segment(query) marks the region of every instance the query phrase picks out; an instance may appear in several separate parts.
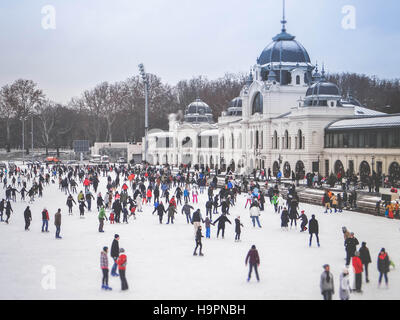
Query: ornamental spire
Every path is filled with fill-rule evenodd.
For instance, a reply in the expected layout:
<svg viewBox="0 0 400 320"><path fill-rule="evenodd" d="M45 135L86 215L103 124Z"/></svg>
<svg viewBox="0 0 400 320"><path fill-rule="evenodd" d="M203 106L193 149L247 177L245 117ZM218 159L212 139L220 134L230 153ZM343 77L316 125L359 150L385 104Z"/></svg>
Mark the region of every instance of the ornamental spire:
<svg viewBox="0 0 400 320"><path fill-rule="evenodd" d="M285 0L283 0L283 15L281 23L282 23L282 32L286 32L286 28L285 26L287 22L285 18Z"/></svg>

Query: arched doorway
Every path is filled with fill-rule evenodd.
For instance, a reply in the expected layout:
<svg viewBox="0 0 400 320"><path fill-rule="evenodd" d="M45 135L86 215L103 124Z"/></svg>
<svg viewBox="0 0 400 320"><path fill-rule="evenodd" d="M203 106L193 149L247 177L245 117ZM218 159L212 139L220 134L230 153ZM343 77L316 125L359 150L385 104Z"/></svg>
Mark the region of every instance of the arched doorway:
<svg viewBox="0 0 400 320"><path fill-rule="evenodd" d="M289 163L290 162L285 162L283 168L283 173L285 178L290 178L291 176L291 167Z"/></svg>
<svg viewBox="0 0 400 320"><path fill-rule="evenodd" d="M390 166L389 167L389 175L392 180L400 180L400 164L399 166L398 162L392 162Z"/></svg>
<svg viewBox="0 0 400 320"><path fill-rule="evenodd" d="M280 168L279 169L279 164L276 160L273 164L273 176L274 176L276 177L278 173Z"/></svg>
<svg viewBox="0 0 400 320"><path fill-rule="evenodd" d="M337 175L340 171L340 173L343 178L344 174L344 168L343 163L339 160L338 159L335 163L334 167L335 175Z"/></svg>
<svg viewBox="0 0 400 320"><path fill-rule="evenodd" d="M369 166L368 162L364 161L362 161L359 168L360 178L363 182L365 179L365 178L369 176L371 172L370 166Z"/></svg>
<svg viewBox="0 0 400 320"><path fill-rule="evenodd" d="M232 172L234 172L236 168L235 165L235 161L232 159L230 163L229 168Z"/></svg>
<svg viewBox="0 0 400 320"><path fill-rule="evenodd" d="M299 175L299 180L304 179L305 173L305 167L303 162L302 161L298 161L296 164L296 169L295 167L296 173L296 175Z"/></svg>

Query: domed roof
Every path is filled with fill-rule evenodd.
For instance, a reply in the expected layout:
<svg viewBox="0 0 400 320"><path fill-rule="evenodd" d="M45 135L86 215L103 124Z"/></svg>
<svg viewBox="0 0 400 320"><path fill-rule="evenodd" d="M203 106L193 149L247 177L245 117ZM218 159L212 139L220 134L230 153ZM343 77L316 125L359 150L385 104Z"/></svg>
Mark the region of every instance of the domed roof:
<svg viewBox="0 0 400 320"><path fill-rule="evenodd" d="M212 122L212 111L210 107L204 102L200 99L199 98L187 106L185 111L184 120L187 122Z"/></svg>
<svg viewBox="0 0 400 320"><path fill-rule="evenodd" d="M271 63L294 63L292 64L301 63L311 63L310 58L306 50L299 42L295 40L295 36L290 35L286 31L282 30L282 32L273 38L273 42L270 43L262 52L258 60L258 64L263 65Z"/></svg>
<svg viewBox="0 0 400 320"><path fill-rule="evenodd" d="M317 82L310 86L307 91L306 93L306 97L309 96L321 95L336 96L341 96L341 94L340 90L336 84L322 80L322 81Z"/></svg>

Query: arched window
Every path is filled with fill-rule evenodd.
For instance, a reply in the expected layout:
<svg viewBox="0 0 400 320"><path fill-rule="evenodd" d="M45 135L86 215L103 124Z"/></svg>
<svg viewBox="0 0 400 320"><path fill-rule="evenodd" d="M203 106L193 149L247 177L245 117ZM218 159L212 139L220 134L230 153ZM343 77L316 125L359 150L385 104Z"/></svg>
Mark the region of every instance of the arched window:
<svg viewBox="0 0 400 320"><path fill-rule="evenodd" d="M360 180L364 182L369 175L370 175L371 171L370 167L367 161L362 161L359 168L360 178Z"/></svg>
<svg viewBox="0 0 400 320"><path fill-rule="evenodd" d="M259 147L259 133L257 129L255 132L255 146L257 150Z"/></svg>
<svg viewBox="0 0 400 320"><path fill-rule="evenodd" d="M262 114L263 112L263 100L262 96L260 92L257 92L254 98L252 106L252 114L258 113Z"/></svg>
<svg viewBox="0 0 400 320"><path fill-rule="evenodd" d="M284 138L285 144L285 149L289 149L289 138L288 129L287 131L286 129Z"/></svg>
<svg viewBox="0 0 400 320"><path fill-rule="evenodd" d="M289 163L290 162L285 162L283 168L283 173L285 178L290 178L291 174L291 167Z"/></svg>
<svg viewBox="0 0 400 320"><path fill-rule="evenodd" d="M278 149L278 142L277 131L274 131L273 142L273 149Z"/></svg>
<svg viewBox="0 0 400 320"><path fill-rule="evenodd" d="M296 169L296 176L297 174L300 180L304 179L305 173L305 167L303 162L302 161L298 161L296 164L295 171Z"/></svg>
<svg viewBox="0 0 400 320"><path fill-rule="evenodd" d="M335 162L334 169L336 176L339 172L343 178L344 172L344 168L343 163L339 160L338 160Z"/></svg>
<svg viewBox="0 0 400 320"><path fill-rule="evenodd" d="M234 149L235 149L234 144L234 136L232 132L231 137L231 148Z"/></svg>
<svg viewBox="0 0 400 320"><path fill-rule="evenodd" d="M224 149L224 137L223 135L220 139L220 148L223 149Z"/></svg>
<svg viewBox="0 0 400 320"><path fill-rule="evenodd" d="M296 85L300 85L300 77L298 74L296 77Z"/></svg>
<svg viewBox="0 0 400 320"><path fill-rule="evenodd" d="M303 139L302 130L298 130L298 149L302 149L304 148L303 143Z"/></svg>

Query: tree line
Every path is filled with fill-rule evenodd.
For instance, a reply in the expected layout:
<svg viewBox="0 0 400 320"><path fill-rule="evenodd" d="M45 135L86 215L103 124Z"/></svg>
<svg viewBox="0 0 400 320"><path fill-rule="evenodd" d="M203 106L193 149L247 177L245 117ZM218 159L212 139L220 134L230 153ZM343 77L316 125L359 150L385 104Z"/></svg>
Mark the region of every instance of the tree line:
<svg viewBox="0 0 400 320"><path fill-rule="evenodd" d="M0 147L9 151L15 148L22 148L22 130L24 126L25 148L29 151L33 129L34 147L51 148L71 148L74 140L88 140L92 143L103 141L118 141L131 142L140 141L144 134L144 118L145 110L144 83L139 76L134 76L122 81L113 83L103 82L90 89L85 90L79 97L72 98L68 103L62 104L50 100L33 80L19 79L10 84L4 85L0 90L0 119L2 126L0 132ZM226 109L232 99L238 96L247 78L244 73L226 74L217 80L210 80L202 76L180 81L174 86L162 82L161 78L153 74L148 74L149 84L149 127L168 130L168 114L177 112L182 120L185 107L199 97L210 106L213 112L214 120ZM349 90L365 107L388 113L400 113L400 80L384 80L354 73L328 74L328 80L337 84L345 96Z"/></svg>

